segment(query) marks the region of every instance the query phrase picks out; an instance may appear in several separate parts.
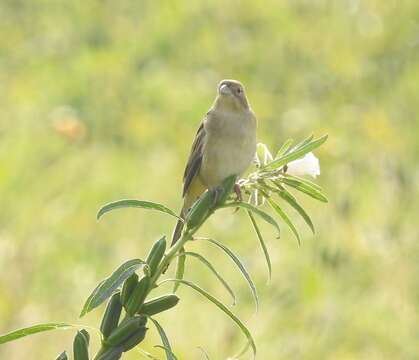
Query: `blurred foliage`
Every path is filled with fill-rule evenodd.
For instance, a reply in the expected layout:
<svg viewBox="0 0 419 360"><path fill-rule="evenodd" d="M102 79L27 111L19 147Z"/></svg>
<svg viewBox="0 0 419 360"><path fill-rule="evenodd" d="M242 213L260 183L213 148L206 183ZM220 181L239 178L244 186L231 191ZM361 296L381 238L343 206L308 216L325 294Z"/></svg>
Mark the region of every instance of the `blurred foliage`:
<svg viewBox="0 0 419 360"><path fill-rule="evenodd" d="M217 82L224 78L239 78L247 87L248 96L259 120L258 138L275 149L289 137L300 140L313 131L318 135L328 133L329 141L317 152L322 166L321 184L331 201L327 206L300 197L318 229L314 237L307 231L302 234L302 247L298 247L285 225L278 241L269 227L261 226L273 256L273 279L267 287L265 263L245 214L214 216L201 232L210 234L240 252L260 290L261 308L256 316L244 281L235 283L241 305L236 310L254 332L261 359L418 359L417 335L419 331L419 242L417 229L419 166L418 84L419 80L419 3L414 0L316 0L203 2L179 1L101 1L1 0L0 5L0 269L0 333L42 321L74 321L85 298L97 282L124 260L142 255L163 231L170 235L174 222L163 215L132 211L116 213L97 224L94 214L102 203L129 196L158 201L174 208L180 207L181 175L196 128L213 100ZM223 358L239 347L243 339L229 321L198 296L181 287L182 300L176 310L160 315L180 359L199 359L201 344L213 359ZM51 359L71 343L72 331L34 336L0 347L1 359ZM194 279L223 299L223 289L201 265L191 261ZM203 244L193 244L234 281L231 264ZM157 334L146 339L144 350L161 355ZM97 325L100 312L87 316L88 324Z"/></svg>

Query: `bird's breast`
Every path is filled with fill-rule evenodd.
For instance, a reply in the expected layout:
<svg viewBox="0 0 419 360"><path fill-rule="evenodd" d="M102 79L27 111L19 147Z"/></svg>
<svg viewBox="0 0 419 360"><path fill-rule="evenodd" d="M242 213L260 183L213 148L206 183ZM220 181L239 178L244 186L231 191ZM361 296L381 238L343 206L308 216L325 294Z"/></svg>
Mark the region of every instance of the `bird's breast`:
<svg viewBox="0 0 419 360"><path fill-rule="evenodd" d="M210 188L220 185L223 180L229 176L234 175L241 176L251 163L254 157L256 146L256 129L254 117L250 114L245 116L238 116L234 115L226 116L215 116L208 118L205 124L206 138L204 143L202 164L200 174L202 181Z"/></svg>

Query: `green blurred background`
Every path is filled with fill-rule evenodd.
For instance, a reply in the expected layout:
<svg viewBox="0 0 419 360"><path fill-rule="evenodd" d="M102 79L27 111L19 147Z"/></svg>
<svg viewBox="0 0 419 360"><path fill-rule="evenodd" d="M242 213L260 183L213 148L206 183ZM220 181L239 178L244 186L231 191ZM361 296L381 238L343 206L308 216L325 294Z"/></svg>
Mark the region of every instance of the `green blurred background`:
<svg viewBox="0 0 419 360"><path fill-rule="evenodd" d="M313 132L318 136L329 133L329 141L316 152L321 161L322 173L318 180L331 201L327 205L299 196L318 229L313 237L296 214L292 214L304 238L300 248L285 226L278 241L269 227L262 226L273 258L273 279L268 286L265 262L246 216L227 212L213 217L200 234L209 234L238 251L259 288L261 306L257 315L246 285L228 259L206 245L194 244L190 247L207 255L234 285L240 300L234 311L250 326L258 346L258 359L419 359L419 244L418 240L419 120L419 3L415 0L370 0L208 1L103 1L1 0L0 11L0 333L46 320L97 325L102 311L96 311L80 321L76 318L85 299L98 282L126 259L145 256L153 241L163 233L170 234L174 223L169 217L132 209L116 212L96 223L95 214L100 205L113 200L130 197L158 201L178 210L183 169L197 126L214 99L217 82L225 77L239 79L246 85L249 99L259 119L258 139L276 150L288 138L300 140ZM159 317L171 339L179 359L202 359L198 346L203 346L214 360L233 355L245 340L237 329L218 309L187 289L180 288L181 304L173 311ZM0 359L51 359L62 350L70 349L74 331L58 331L30 337L0 347ZM187 265L187 276L226 301L230 301L213 276L192 259ZM160 341L152 330L143 348L162 358L162 351L152 347ZM126 359L141 359L134 351Z"/></svg>

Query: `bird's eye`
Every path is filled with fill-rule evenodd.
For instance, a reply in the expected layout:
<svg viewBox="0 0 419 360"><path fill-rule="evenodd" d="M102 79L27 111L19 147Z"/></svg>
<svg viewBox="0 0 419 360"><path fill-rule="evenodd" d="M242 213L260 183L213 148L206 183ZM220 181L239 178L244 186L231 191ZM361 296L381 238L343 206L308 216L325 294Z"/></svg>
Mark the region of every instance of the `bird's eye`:
<svg viewBox="0 0 419 360"><path fill-rule="evenodd" d="M242 91L241 88L237 88L237 92L239 95Z"/></svg>

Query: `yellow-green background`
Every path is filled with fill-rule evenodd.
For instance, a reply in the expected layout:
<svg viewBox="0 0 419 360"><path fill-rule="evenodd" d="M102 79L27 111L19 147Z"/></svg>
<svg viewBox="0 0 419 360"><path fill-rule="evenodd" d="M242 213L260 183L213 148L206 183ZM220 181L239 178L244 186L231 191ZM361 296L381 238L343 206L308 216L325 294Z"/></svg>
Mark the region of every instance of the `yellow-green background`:
<svg viewBox="0 0 419 360"><path fill-rule="evenodd" d="M234 285L240 300L234 311L250 326L258 346L258 359L419 359L419 243L418 239L419 73L419 4L416 0L196 1L102 1L2 0L0 4L0 333L43 321L63 321L97 326L102 308L80 320L76 319L84 301L96 283L126 259L145 256L153 241L163 233L170 235L174 222L164 215L132 209L116 212L96 223L95 214L101 204L121 198L133 197L161 202L177 210L180 206L181 175L196 128L213 100L217 82L225 77L239 79L246 85L249 99L259 119L258 138L275 150L288 138L299 140L313 132L318 136L328 132L329 140L318 152L323 172L318 180L331 200L327 205L299 196L317 227L314 237L295 213L291 212L303 236L301 248L284 225L279 241L269 227L262 226L273 259L273 279L267 286L265 262L245 215L226 211L210 220L201 233L215 237L238 251L258 286L261 306L257 315L244 281L227 258L203 243L190 246L208 256ZM180 360L203 358L197 347L203 346L214 360L234 354L244 341L236 327L211 304L187 289L180 289L181 302L174 311L159 316ZM57 331L38 335L0 346L0 359L51 359L62 350L71 348L73 331ZM193 279L225 301L230 301L216 280L193 259L188 263L186 278ZM163 358L153 329L143 348ZM134 351L126 359L141 359Z"/></svg>

